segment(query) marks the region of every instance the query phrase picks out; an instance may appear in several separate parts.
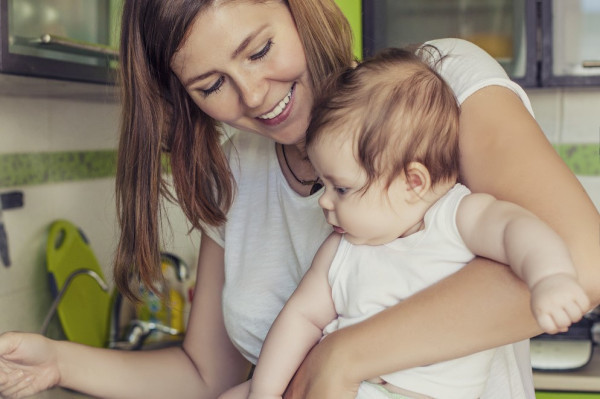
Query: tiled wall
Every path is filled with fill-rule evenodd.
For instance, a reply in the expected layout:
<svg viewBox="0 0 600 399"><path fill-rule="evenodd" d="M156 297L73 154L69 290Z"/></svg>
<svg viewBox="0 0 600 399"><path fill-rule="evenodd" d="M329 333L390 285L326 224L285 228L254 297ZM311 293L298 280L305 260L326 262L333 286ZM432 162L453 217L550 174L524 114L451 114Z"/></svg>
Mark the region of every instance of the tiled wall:
<svg viewBox="0 0 600 399"><path fill-rule="evenodd" d="M531 89L527 91L532 103L537 121L562 157L577 176L599 210L600 207L600 88L553 88L551 89Z"/></svg>
<svg viewBox="0 0 600 399"><path fill-rule="evenodd" d="M9 330L38 331L49 304L50 298L44 266L44 248L47 229L52 220L65 217L83 229L109 280L111 261L115 245L114 174L114 152L117 141L119 107L114 92L102 86L0 75L0 193L18 190L24 192L25 206L21 209L4 211L3 218L8 233L12 265L8 269L0 265L0 331ZM599 153L600 123L600 88L590 89L560 89L528 90L536 115L543 129L567 162L575 171L597 206L600 209L600 157ZM199 240L198 234L187 236L187 223L178 208L169 207L173 231L169 248L191 265L195 264Z"/></svg>
<svg viewBox="0 0 600 399"><path fill-rule="evenodd" d="M20 190L24 195L24 208L3 211L2 216L8 235L12 265L8 268L0 265L0 331L9 330L38 331L51 303L44 261L47 228L54 219L68 219L83 230L108 280L111 281L111 263L116 242L114 187L114 164L120 108L113 89L98 85L20 77L0 74L0 194ZM199 241L198 233L187 236L188 225L180 211L169 205L173 233L167 232L168 250L175 252L191 266L195 265Z"/></svg>

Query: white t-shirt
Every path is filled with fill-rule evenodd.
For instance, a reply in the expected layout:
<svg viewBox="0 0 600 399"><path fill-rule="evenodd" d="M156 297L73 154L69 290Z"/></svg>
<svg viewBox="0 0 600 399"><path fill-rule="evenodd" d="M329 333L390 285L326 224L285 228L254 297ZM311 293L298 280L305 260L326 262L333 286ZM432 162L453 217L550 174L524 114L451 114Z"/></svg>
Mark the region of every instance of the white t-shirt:
<svg viewBox="0 0 600 399"><path fill-rule="evenodd" d="M278 164L274 142L259 135L229 130L232 137L224 146L237 186L236 197L228 214L228 222L220 228L207 228L206 233L225 249L225 283L223 291L223 308L225 325L232 342L248 360L255 364L267 333L273 321L309 267L318 248L331 231L331 227L326 223L318 203L319 192L307 197L300 196L289 187ZM452 88L460 104L477 89L492 85L508 87L519 96L528 110L532 112L528 98L520 86L510 80L497 62L477 46L459 39L442 39L428 42L449 56L444 59L440 72ZM534 398L528 347L528 342L503 347L494 359L488 392L482 399ZM510 389L521 391L520 395Z"/></svg>

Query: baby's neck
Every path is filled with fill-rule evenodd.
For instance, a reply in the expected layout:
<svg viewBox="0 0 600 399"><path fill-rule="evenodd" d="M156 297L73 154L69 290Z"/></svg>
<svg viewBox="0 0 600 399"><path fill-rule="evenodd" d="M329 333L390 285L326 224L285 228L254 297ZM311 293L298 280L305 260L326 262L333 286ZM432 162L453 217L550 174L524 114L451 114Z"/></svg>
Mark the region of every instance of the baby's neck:
<svg viewBox="0 0 600 399"><path fill-rule="evenodd" d="M441 181L432 186L430 190L428 190L423 199L425 202L429 203L429 208L440 199L454 187L457 183L456 179L448 179L450 180Z"/></svg>

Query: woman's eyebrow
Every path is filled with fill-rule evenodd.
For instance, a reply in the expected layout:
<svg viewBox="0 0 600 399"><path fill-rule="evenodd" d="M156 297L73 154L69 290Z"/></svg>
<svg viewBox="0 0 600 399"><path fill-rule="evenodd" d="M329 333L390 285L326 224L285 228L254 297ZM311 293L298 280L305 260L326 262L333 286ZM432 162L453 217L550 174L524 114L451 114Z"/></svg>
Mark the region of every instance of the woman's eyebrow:
<svg viewBox="0 0 600 399"><path fill-rule="evenodd" d="M257 29L249 34L238 46L231 54L231 59L234 59L241 53L245 50L257 35L267 27L267 24L261 26ZM205 79L216 72L212 70L202 74L192 77L185 82L184 87L188 87L192 85L196 82Z"/></svg>
<svg viewBox="0 0 600 399"><path fill-rule="evenodd" d="M200 81L208 77L214 73L216 71L211 71L195 76L189 79L185 82L184 87L189 87L191 86L198 81Z"/></svg>
<svg viewBox="0 0 600 399"><path fill-rule="evenodd" d="M240 45L235 49L231 56L232 61L234 59L247 48L250 43L256 35L256 33L251 33L248 37L244 39Z"/></svg>
<svg viewBox="0 0 600 399"><path fill-rule="evenodd" d="M235 58L246 49L252 40L262 31L267 27L267 24L264 24L249 34L240 44L234 51L231 56L231 60Z"/></svg>

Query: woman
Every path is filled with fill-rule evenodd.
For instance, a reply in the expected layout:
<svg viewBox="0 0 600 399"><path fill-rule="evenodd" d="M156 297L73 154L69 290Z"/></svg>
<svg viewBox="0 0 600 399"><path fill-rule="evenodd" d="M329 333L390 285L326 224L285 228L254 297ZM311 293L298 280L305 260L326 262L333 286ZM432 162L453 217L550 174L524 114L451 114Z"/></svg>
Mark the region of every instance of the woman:
<svg viewBox="0 0 600 399"><path fill-rule="evenodd" d="M199 257L196 293L184 346L153 352L116 352L49 340L37 335L8 333L0 337L0 393L5 397L22 397L56 384L102 397L143 397L212 398L247 378L250 362L256 358L268 327L308 267L315 251L329 231L318 206L314 171L304 157L302 144L314 93L330 73L352 63L348 25L331 0L254 1L210 0L140 0L125 2L121 51L124 109L117 184L121 233L115 275L120 287L131 294L137 289L127 285L137 273L148 284L158 272L149 265L157 265L159 196L168 189L160 180L161 154L169 150L177 199L195 228L204 228ZM506 266L478 258L454 276L363 323L332 334L313 349L288 389L287 398L353 398L361 380L395 370L422 365L525 339L540 332L530 312L528 291ZM496 77L499 66L465 43L440 41L433 44L450 54L442 75L452 84L461 104L461 179L474 191L484 191L526 207L548 222L568 242L581 282L594 304L599 302L600 250L597 244L600 216L574 177L553 150L528 111L526 96L503 77ZM510 346L504 353L513 360L499 359L495 376L485 397L511 397L493 388L509 385L524 396L531 392L531 379L523 353ZM221 138L215 119L242 131L220 151ZM478 75L486 75L466 88L460 84ZM474 51L478 63L467 63Z"/></svg>

